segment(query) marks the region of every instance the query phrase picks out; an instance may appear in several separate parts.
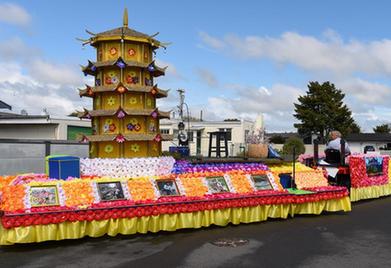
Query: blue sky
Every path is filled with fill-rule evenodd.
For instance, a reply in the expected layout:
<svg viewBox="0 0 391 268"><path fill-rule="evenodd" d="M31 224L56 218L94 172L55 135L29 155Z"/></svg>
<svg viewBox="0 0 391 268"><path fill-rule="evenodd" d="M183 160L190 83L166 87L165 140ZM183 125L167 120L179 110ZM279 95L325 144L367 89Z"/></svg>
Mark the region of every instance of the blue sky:
<svg viewBox="0 0 391 268"><path fill-rule="evenodd" d="M157 39L173 43L168 48L157 53L157 58L160 63L169 67L165 77L157 80L161 88L171 89L170 98L160 101L160 106L167 110L174 108L177 102L176 89L186 88L186 99L194 116L202 109L207 119L216 120L235 117L252 119L259 113L265 113L266 126L269 131L293 131L293 104L299 95L304 95L308 81L331 81L346 93L346 101L363 130L369 131L377 124L390 122L391 108L391 33L389 13L391 4L386 1L191 1L34 1L0 1L0 98L13 106L16 113L25 108L31 114L39 114L45 107L53 115L63 115L90 104L88 100L79 98L76 89L86 82L91 84L91 78L84 78L78 65L94 59L94 50L90 47L83 48L75 38L88 36L83 30L98 32L121 26L124 6L129 9L129 27L148 34L160 32Z"/></svg>

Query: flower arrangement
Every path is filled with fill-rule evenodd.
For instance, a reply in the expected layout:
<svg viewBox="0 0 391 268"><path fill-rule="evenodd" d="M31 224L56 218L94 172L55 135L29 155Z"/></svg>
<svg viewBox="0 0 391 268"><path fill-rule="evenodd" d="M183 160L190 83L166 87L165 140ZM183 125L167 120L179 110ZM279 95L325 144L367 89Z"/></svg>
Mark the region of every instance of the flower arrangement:
<svg viewBox="0 0 391 268"><path fill-rule="evenodd" d="M130 194L132 197L134 201L141 201L156 200L158 197L158 193L153 183L150 178L138 178L136 179L132 179L128 181L128 186Z"/></svg>
<svg viewBox="0 0 391 268"><path fill-rule="evenodd" d="M175 162L174 158L170 157L157 157L153 158L133 158L129 159L123 158L112 159L98 158L92 159L88 158L80 159L80 168L82 176L98 176L100 177L105 176L113 178L119 178L123 177L130 178L154 176L165 175L170 174Z"/></svg>
<svg viewBox="0 0 391 268"><path fill-rule="evenodd" d="M236 171L238 172L230 172L229 174L231 182L237 193L244 194L250 193L254 191L255 190L253 186L250 182L248 178L245 173L241 171Z"/></svg>
<svg viewBox="0 0 391 268"><path fill-rule="evenodd" d="M353 155L348 157L350 170L351 182L352 187L356 188L372 186L377 185L384 185L389 183L389 161L390 157L386 155L378 156L383 158L382 165L382 174L377 176L368 176L365 161L366 155Z"/></svg>
<svg viewBox="0 0 391 268"><path fill-rule="evenodd" d="M93 204L95 200L93 192L93 188L92 183L88 180L77 179L68 181L61 184L64 194L66 197L65 201L65 205L69 207L74 207L85 208Z"/></svg>
<svg viewBox="0 0 391 268"><path fill-rule="evenodd" d="M326 178L325 178L322 170L314 170L312 171L301 171L296 173L295 178L295 182L297 186L298 189L310 188L315 187L324 187L328 186L328 182Z"/></svg>

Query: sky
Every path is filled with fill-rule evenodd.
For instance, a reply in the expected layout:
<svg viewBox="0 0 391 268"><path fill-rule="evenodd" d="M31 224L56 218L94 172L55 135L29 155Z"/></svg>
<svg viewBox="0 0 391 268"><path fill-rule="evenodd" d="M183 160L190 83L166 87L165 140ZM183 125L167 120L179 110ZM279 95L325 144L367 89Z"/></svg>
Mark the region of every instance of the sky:
<svg viewBox="0 0 391 268"><path fill-rule="evenodd" d="M50 1L36 0L31 1L0 1L0 99L11 105L15 113L25 109L29 114L41 114L44 108L52 115L63 116L83 108L91 108L91 99L78 97L77 88L82 88L84 84L93 84L93 77L82 75L80 65L86 65L87 60L95 60L95 50L89 46L83 47L76 37L89 38L84 29L96 33L122 26L123 9L127 6L129 13L129 27L147 34L159 33L157 40L172 43L168 47L157 51L156 58L159 65L168 67L165 77L155 79L161 89L170 89L169 97L158 102L158 106L163 110L174 110L178 102L177 88L185 89L187 102L192 116L198 117L202 109L205 120L220 120L228 118L254 119L263 112L267 131L294 131L294 105L299 95L305 95L309 81L332 82L346 94L345 101L363 131L370 132L374 126L391 122L391 19L389 15L391 1L277 1L205 1L154 1Z"/></svg>

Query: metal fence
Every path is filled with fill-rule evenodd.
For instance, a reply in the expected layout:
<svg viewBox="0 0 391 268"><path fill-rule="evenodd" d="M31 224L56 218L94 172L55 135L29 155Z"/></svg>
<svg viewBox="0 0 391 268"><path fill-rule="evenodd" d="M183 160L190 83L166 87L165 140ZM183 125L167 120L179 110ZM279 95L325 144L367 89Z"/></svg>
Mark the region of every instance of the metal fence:
<svg viewBox="0 0 391 268"><path fill-rule="evenodd" d="M69 155L81 157L88 157L88 152L89 148L88 143L82 143L73 141L59 140L38 140L4 139L0 139L0 175L9 175L34 172L35 173L43 173L45 170L45 157L49 155Z"/></svg>

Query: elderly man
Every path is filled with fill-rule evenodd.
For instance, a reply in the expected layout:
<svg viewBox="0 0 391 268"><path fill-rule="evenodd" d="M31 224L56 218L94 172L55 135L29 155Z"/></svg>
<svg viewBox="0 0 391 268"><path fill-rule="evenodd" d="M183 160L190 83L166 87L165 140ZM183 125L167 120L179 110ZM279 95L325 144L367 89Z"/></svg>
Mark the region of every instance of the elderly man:
<svg viewBox="0 0 391 268"><path fill-rule="evenodd" d="M330 140L326 147L326 151L328 149L341 150L341 133L338 131L331 131L329 135L330 139ZM349 146L347 142L345 142L345 152L346 154L350 154L351 152Z"/></svg>

